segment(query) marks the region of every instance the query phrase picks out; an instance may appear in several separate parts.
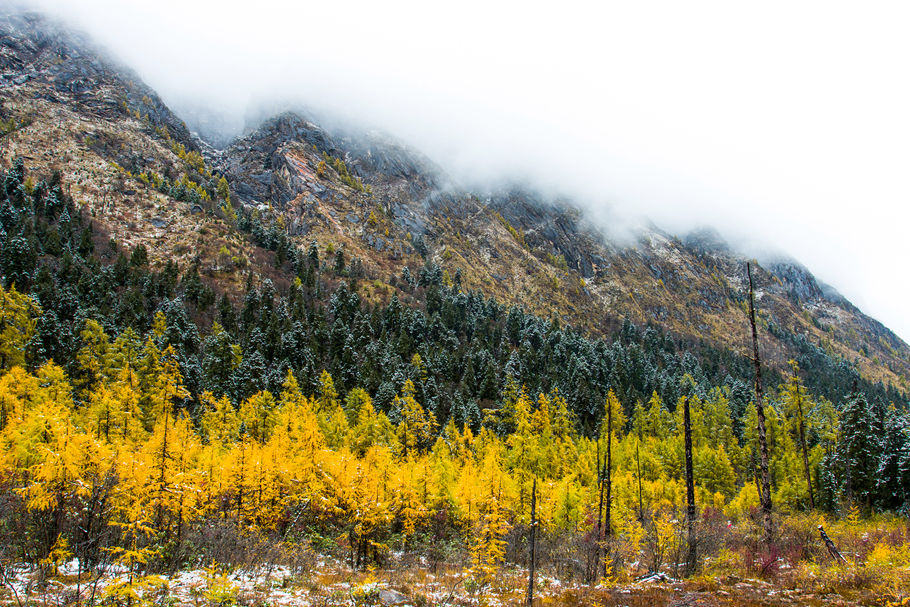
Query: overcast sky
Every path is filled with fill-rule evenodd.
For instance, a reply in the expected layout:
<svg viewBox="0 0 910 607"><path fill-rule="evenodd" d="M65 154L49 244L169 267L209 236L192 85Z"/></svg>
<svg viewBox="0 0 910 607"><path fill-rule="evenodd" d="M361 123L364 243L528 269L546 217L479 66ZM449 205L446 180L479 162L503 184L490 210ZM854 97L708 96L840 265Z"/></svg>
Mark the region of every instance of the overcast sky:
<svg viewBox="0 0 910 607"><path fill-rule="evenodd" d="M479 183L521 178L574 195L608 222L629 221L643 214L673 232L710 224L736 243L750 236L792 255L866 311L910 341L910 284L904 264L910 259L910 34L910 9L907 2L577 2L370 2L215 1L31 0L78 23L133 68L177 111L208 107L236 132L263 109L303 103L386 131L416 146L457 177Z"/></svg>

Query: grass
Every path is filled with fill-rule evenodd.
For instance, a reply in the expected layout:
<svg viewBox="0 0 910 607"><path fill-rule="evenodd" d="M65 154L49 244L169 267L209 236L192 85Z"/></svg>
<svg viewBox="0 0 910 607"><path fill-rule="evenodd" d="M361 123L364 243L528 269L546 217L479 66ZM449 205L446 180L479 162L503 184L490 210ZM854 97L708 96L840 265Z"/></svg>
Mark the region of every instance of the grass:
<svg viewBox="0 0 910 607"><path fill-rule="evenodd" d="M415 555L398 553L384 568L356 571L328 558L315 561L300 571L278 566L260 566L257 570L208 568L181 572L166 579L166 585L145 605L211 607L274 605L332 605L356 607L379 604L379 590L395 591L407 598L409 605L502 606L524 604L527 590L527 570L512 566L503 567L492 583L480 589L470 578L463 555L455 554L432 568L420 564ZM605 581L592 585L558 579L541 571L535 586L535 606L656 606L741 605L747 607L790 605L910 605L910 576L904 560L905 544L891 551L898 554L886 562L883 547L868 551L873 560L860 564L835 565L826 561L804 560L793 566L785 559L772 573L759 577L739 552L726 550L705 562L700 573L688 579L657 582ZM76 576L70 573L44 578L37 569L18 573L18 601L7 584L0 588L0 605L60 606L75 603ZM117 576L103 577L102 587L111 584ZM24 598L22 590L31 579L30 595ZM88 573L82 578L82 590L87 589Z"/></svg>

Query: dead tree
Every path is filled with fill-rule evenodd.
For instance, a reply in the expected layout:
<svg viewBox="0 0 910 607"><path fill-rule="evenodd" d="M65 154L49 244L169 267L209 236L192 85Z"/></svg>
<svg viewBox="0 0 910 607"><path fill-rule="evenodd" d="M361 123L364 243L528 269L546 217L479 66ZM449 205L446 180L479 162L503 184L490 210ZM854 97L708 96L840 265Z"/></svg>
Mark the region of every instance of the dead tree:
<svg viewBox="0 0 910 607"><path fill-rule="evenodd" d="M597 440L597 453L599 501L597 523L597 533L594 564L591 581L595 582L600 569L601 558L600 553L601 545L605 543L605 538L610 536L611 518L611 454L612 432L612 405L608 399L607 410L606 430L607 438L607 449L605 458L602 463L600 456L600 439ZM606 551L605 549L604 566L603 571L606 576Z"/></svg>
<svg viewBox="0 0 910 607"><path fill-rule="evenodd" d="M612 438L612 403L608 399L607 414L607 446L605 468L605 482L606 490L605 517L604 534L605 538L611 537L611 497L612 485L611 481L612 473L611 450ZM607 554L605 550L604 561L604 577L606 577L607 571Z"/></svg>
<svg viewBox="0 0 910 607"><path fill-rule="evenodd" d="M766 429L766 421L763 402L763 390L754 305L754 289L751 268L751 264L747 262L747 272L749 284L749 310L752 338L755 379L756 412L757 416L761 479L760 504L763 516L764 540L766 545L770 547L773 537L772 504L770 488L769 458Z"/></svg>
<svg viewBox="0 0 910 607"><path fill-rule="evenodd" d="M847 564L847 562L825 531L822 525L818 525L818 529L820 533L821 538L825 545L829 553L835 560L844 564Z"/></svg>
<svg viewBox="0 0 910 607"><path fill-rule="evenodd" d="M529 586L528 584L527 605L530 607L533 605L533 599L536 565L536 530L537 526L536 513L536 477L533 482L532 490L531 509L530 544Z"/></svg>
<svg viewBox="0 0 910 607"><path fill-rule="evenodd" d="M597 460L596 465L599 499L598 511L596 529L596 535L594 544L594 559L592 568L590 570L590 576L589 580L591 583L595 582L600 568L600 549L603 537L602 532L603 509L604 497L604 476L600 453L600 441L598 437L596 441L597 449Z"/></svg>
<svg viewBox="0 0 910 607"><path fill-rule="evenodd" d="M636 466L637 474L638 496L638 518L639 522L643 522L643 510L642 487L641 476L640 455L639 450L640 436L639 439L636 443Z"/></svg>
<svg viewBox="0 0 910 607"><path fill-rule="evenodd" d="M691 575L695 572L697 555L695 522L696 512L694 488L691 428L689 398L685 396L683 406L684 437L685 451L685 465L687 504L687 517L688 551L686 566L686 576Z"/></svg>

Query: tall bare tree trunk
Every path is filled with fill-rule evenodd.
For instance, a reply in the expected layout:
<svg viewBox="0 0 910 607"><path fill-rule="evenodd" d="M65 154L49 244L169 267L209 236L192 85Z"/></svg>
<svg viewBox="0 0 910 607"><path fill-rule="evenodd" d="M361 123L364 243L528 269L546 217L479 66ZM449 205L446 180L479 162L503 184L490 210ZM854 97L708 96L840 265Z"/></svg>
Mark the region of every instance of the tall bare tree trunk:
<svg viewBox="0 0 910 607"><path fill-rule="evenodd" d="M697 555L695 525L696 508L695 503L691 428L689 398L684 397L684 428L685 462L687 505L688 552L686 566L686 576L691 575L695 572Z"/></svg>
<svg viewBox="0 0 910 607"><path fill-rule="evenodd" d="M636 462L637 474L638 496L638 503L639 507L638 518L639 522L643 522L643 507L642 492L641 473L640 460L639 445L640 439L636 444Z"/></svg>
<svg viewBox="0 0 910 607"><path fill-rule="evenodd" d="M602 528L604 495L604 474L600 454L600 442L598 438L596 442L597 448L597 473L599 497L599 501L597 523L593 566L591 570L591 583L595 582L600 568L600 549L602 541Z"/></svg>
<svg viewBox="0 0 910 607"><path fill-rule="evenodd" d="M537 526L536 513L536 477L533 482L531 501L531 518L530 541L530 555L529 578L529 582L527 599L527 603L529 607L533 606L533 599L536 565L536 530Z"/></svg>
<svg viewBox="0 0 910 607"><path fill-rule="evenodd" d="M604 537L607 538L611 537L611 512L612 472L611 450L612 444L612 404L608 404L607 411L607 448L605 466L605 484L606 488L605 509ZM607 563L608 551L605 549L603 573L605 578L607 574Z"/></svg>
<svg viewBox="0 0 910 607"><path fill-rule="evenodd" d="M751 264L747 263L747 272L749 284L749 309L753 349L753 360L755 375L756 410L758 423L758 434L760 457L761 485L760 502L763 515L764 541L770 548L773 538L772 503L770 489L769 454L768 450L766 428L766 421L763 402L763 390L754 305L754 289L751 268Z"/></svg>

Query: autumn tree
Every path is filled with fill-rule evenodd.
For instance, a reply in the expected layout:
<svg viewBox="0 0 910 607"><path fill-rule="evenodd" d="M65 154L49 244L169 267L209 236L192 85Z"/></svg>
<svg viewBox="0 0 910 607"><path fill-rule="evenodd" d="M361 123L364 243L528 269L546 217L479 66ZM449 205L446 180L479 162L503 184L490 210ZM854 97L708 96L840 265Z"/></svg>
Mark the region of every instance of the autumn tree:
<svg viewBox="0 0 910 607"><path fill-rule="evenodd" d="M8 290L0 286L0 371L4 371L14 366L25 364L27 346L35 332L36 321L40 314L40 309L35 301L29 296L19 293L13 284Z"/></svg>
<svg viewBox="0 0 910 607"><path fill-rule="evenodd" d="M808 421L808 414L814 407L814 403L809 397L805 388L802 384L799 377L799 368L796 362L792 360L788 362L791 369L790 377L782 390L781 401L788 420L792 420L791 427L800 453L810 508L815 510L815 501L807 436L809 428Z"/></svg>
<svg viewBox="0 0 910 607"><path fill-rule="evenodd" d="M393 403L393 409L399 412L401 420L398 426L398 437L404 456L421 452L429 448L436 428L436 419L432 412L426 412L414 397L415 389L412 380L406 380L402 388L400 396L395 397Z"/></svg>

